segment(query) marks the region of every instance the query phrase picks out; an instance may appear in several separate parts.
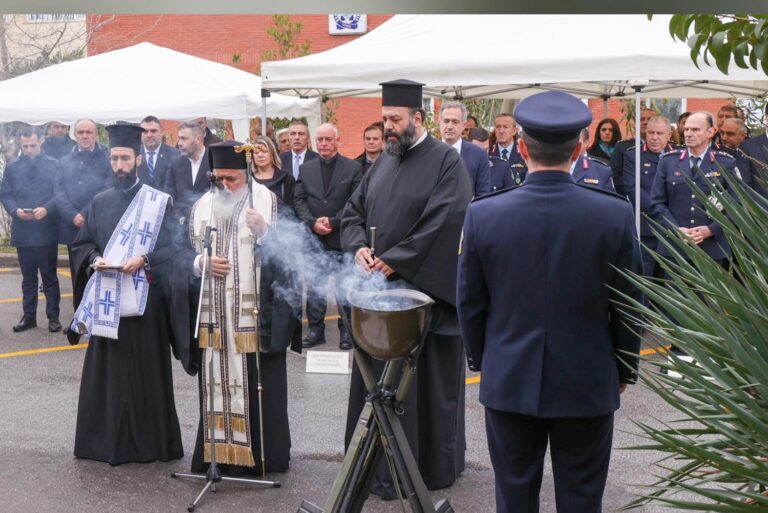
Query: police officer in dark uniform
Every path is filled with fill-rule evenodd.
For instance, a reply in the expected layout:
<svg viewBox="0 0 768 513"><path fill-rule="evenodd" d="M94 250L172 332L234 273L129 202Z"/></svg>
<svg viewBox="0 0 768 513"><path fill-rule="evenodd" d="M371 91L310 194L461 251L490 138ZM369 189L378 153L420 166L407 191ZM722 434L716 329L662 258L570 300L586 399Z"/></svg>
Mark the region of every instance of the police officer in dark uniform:
<svg viewBox="0 0 768 513"><path fill-rule="evenodd" d="M646 142L641 146L640 157L640 207L641 217L640 232L642 245L641 249L643 260L643 275L650 277L658 275L657 263L653 257L648 253L648 249L655 251L657 247L657 240L648 221L645 216L651 216L651 191L661 152L673 151L674 147L669 142L671 135L671 126L669 121L666 117L657 116L648 121L646 129ZM635 145L627 147L624 163L623 177L625 190L635 209L636 207L636 194Z"/></svg>
<svg viewBox="0 0 768 513"><path fill-rule="evenodd" d="M523 129L519 150L529 169L523 186L487 195L471 203L466 214L458 268L457 301L459 320L470 368L483 371L479 400L485 406L488 444L495 474L497 512L538 513L545 451L550 444L554 474L557 509L560 513L599 513L610 458L614 411L619 407L619 395L635 378L640 340L629 326L630 320L615 302L621 292L637 299L640 295L615 268L640 272L640 257L631 205L617 194L575 183L568 170L581 153L579 131L591 124L591 111L575 97L551 90L521 101L514 115ZM509 267L510 254L517 264Z"/></svg>
<svg viewBox="0 0 768 513"><path fill-rule="evenodd" d="M712 148L711 141L716 132L712 115L707 112L695 112L687 119L685 127L685 148L670 151L661 155L652 187L651 196L651 210L655 219L659 222L673 229L678 229L688 237L711 257L725 266L732 252L720 226L707 215L702 204L688 184L686 178L691 179L714 203L717 199L713 196L705 178L714 179L727 189L727 184L722 173L730 173L739 178L740 174L733 155ZM662 244L659 248L659 254L667 257L671 256L668 249Z"/></svg>
<svg viewBox="0 0 768 513"><path fill-rule="evenodd" d="M615 192L615 190L612 178L613 174L612 170L606 162L598 158L589 155L583 151L579 158L571 164L570 172L574 182L612 192ZM583 129L580 133L580 141L583 147L587 148L589 137L588 129Z"/></svg>
<svg viewBox="0 0 768 513"><path fill-rule="evenodd" d="M40 131L31 127L20 130L19 137L22 153L22 157L7 167L0 189L0 200L12 219L11 230L11 245L17 248L17 254L22 276L23 316L20 322L12 327L17 333L37 326L38 282L38 270L42 278L43 288L46 299L46 312L51 332L61 331L59 320L60 290L56 272L57 256L57 220L54 196L54 181L58 168L58 161L42 153Z"/></svg>

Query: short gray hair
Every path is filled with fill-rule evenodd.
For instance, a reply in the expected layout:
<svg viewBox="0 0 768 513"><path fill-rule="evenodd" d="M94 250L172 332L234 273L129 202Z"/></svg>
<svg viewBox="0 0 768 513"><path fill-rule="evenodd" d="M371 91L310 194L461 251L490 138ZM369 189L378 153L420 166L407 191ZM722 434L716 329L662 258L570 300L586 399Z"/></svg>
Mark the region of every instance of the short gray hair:
<svg viewBox="0 0 768 513"><path fill-rule="evenodd" d="M742 135L746 135L748 134L748 130L746 125L742 119L738 118L728 118L724 120L724 123L730 121L735 123L737 127L737 129Z"/></svg>
<svg viewBox="0 0 768 513"><path fill-rule="evenodd" d="M444 102L441 106L440 113L440 117L442 118L444 111L448 109L460 109L462 116L462 121L465 122L467 121L468 111L466 107L462 102L456 101L450 101Z"/></svg>
<svg viewBox="0 0 768 513"><path fill-rule="evenodd" d="M198 136L202 138L205 138L205 133L201 126L195 122L186 122L178 125L178 130L186 129L191 131L194 136Z"/></svg>
<svg viewBox="0 0 768 513"><path fill-rule="evenodd" d="M671 123L669 119L664 116L656 115L649 120L647 124L649 125L652 123L660 123L658 122L664 123L667 127L667 128L671 133Z"/></svg>

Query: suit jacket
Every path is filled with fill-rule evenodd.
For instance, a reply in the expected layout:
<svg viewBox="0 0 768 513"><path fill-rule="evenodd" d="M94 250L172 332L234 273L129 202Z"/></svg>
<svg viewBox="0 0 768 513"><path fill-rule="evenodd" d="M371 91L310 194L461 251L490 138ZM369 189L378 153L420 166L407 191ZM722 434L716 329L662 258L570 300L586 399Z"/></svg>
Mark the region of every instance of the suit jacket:
<svg viewBox="0 0 768 513"><path fill-rule="evenodd" d="M187 156L180 154L172 159L166 175L163 190L172 196L174 203L174 214L179 218L188 218L192 207L197 199L210 189L210 183L207 174L210 170L209 155L206 147L194 184L192 181L192 164Z"/></svg>
<svg viewBox="0 0 768 513"><path fill-rule="evenodd" d="M291 173L293 169L293 151L289 151L281 154L281 169L284 169ZM317 158L319 155L315 152L311 150L307 149L304 159L304 163ZM294 176L294 179L298 180L298 176Z"/></svg>
<svg viewBox="0 0 768 513"><path fill-rule="evenodd" d="M490 180L490 171L489 158L485 151L472 143L462 140L460 154L474 186L474 196L477 197L492 191Z"/></svg>
<svg viewBox="0 0 768 513"><path fill-rule="evenodd" d="M576 161L572 174L573 180L577 183L602 189L611 192L615 192L615 188L612 179L613 174L611 168L601 160L582 154Z"/></svg>
<svg viewBox="0 0 768 513"><path fill-rule="evenodd" d="M722 173L733 173L737 161L728 153L711 149L706 152L697 172L692 173L688 149L677 149L661 155L651 191L651 210L656 221L673 229L684 227L708 226L714 235L701 242L700 247L713 259L722 260L731 256L731 250L720 225L714 222L706 213L703 206L686 182L686 178L693 180L703 193L710 195L710 189L704 177L718 181L724 188L729 189ZM657 251L664 256L670 256L669 250L661 243Z"/></svg>
<svg viewBox="0 0 768 513"><path fill-rule="evenodd" d="M747 158L749 165L748 171L752 181L752 185L754 189L764 196L768 196L768 191L764 186L764 181L768 180L768 138L765 133L747 139L742 142L740 149L746 155L752 158ZM745 175L745 171L739 166L742 175Z"/></svg>
<svg viewBox="0 0 768 513"><path fill-rule="evenodd" d="M207 147L212 144L222 142L222 139L216 135L212 133L211 129L206 127L203 143Z"/></svg>
<svg viewBox="0 0 768 513"><path fill-rule="evenodd" d="M138 169L138 178L144 183L160 190L164 190L167 174L173 158L180 155L180 151L175 148L171 147L164 143L162 143L155 154L154 178L150 180L147 157L144 146L141 147L142 163Z"/></svg>
<svg viewBox="0 0 768 513"><path fill-rule="evenodd" d="M348 200L359 184L362 178L362 168L360 163L338 154L334 172L326 193L322 175L321 161L317 158L306 161L300 167L299 179L294 188L294 208L301 221L312 231L317 218L328 216L332 226L332 231L329 235L318 236L323 243L326 249L341 250L341 214Z"/></svg>
<svg viewBox="0 0 768 513"><path fill-rule="evenodd" d="M619 407L619 383L634 381L638 358L623 353L638 354L641 340L631 327L630 319L614 300L622 301L618 292L640 299L638 291L612 267L640 272L640 252L634 229L634 217L630 203L615 194L576 184L568 173L560 171L541 171L529 174L523 186L478 198L470 204L465 219L458 268L457 301L461 331L471 369L483 370L479 399L487 408L537 417L589 417L609 414Z"/></svg>

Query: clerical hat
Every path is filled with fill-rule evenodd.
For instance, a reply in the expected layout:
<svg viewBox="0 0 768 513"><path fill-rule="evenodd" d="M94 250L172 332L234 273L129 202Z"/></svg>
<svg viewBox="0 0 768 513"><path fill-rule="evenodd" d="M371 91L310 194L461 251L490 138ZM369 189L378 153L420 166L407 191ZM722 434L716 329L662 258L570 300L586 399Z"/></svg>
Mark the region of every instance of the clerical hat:
<svg viewBox="0 0 768 513"><path fill-rule="evenodd" d="M404 79L400 79L387 82L379 83L382 87L382 106L397 107L422 108L422 87L424 84Z"/></svg>
<svg viewBox="0 0 768 513"><path fill-rule="evenodd" d="M119 122L113 125L107 126L106 130L108 131L110 148L119 147L132 148L138 156L142 143L141 136L145 129L133 124Z"/></svg>
<svg viewBox="0 0 768 513"><path fill-rule="evenodd" d="M208 145L209 155L209 162L211 170L216 169L247 169L247 163L245 151L237 152L235 148L244 145L241 142L230 140Z"/></svg>
<svg viewBox="0 0 768 513"><path fill-rule="evenodd" d="M547 143L557 143L575 139L578 137L580 130L590 125L592 121L592 114L589 108L580 100L572 95L558 91L546 91L526 98L520 102L514 112L515 121L523 128L524 133L536 140Z"/></svg>

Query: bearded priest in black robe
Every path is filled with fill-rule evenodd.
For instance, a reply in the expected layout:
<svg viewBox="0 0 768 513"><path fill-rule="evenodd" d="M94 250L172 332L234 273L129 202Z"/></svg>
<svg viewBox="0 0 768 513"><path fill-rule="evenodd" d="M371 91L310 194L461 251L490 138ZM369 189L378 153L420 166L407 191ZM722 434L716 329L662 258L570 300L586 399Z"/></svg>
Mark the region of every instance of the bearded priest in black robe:
<svg viewBox="0 0 768 513"><path fill-rule="evenodd" d="M425 113L422 106L421 84L405 80L382 83L382 114L385 125L386 150L368 171L342 214L342 243L344 251L354 254L356 266L367 273L381 273L396 286L417 289L431 296L436 302L432 309L432 322L417 364L417 377L404 406L405 412L401 419L410 445L428 489L438 489L450 486L464 468L465 456L464 400L465 386L465 364L456 311L456 274L459 242L465 211L472 197L472 183L460 156L453 148L432 138L423 125ZM359 370L355 364L352 375L345 441L347 448L365 401L366 391ZM387 500L398 497L384 464L381 464L371 491ZM370 253L369 227L376 227L375 256ZM372 359L374 371L380 373L384 363Z"/></svg>
<svg viewBox="0 0 768 513"><path fill-rule="evenodd" d="M84 361L77 415L74 453L76 457L108 462L113 465L131 462L169 461L183 457L180 428L175 407L171 363L171 325L169 308L160 289L158 279L174 253L168 227L171 217L165 213L171 207L170 196L139 182L136 171L141 162L140 146L142 129L133 125L119 124L108 127L114 187L95 195L85 221L72 247L72 255L75 265L75 282L84 295L67 335L70 343L76 344L82 334L90 338Z"/></svg>

